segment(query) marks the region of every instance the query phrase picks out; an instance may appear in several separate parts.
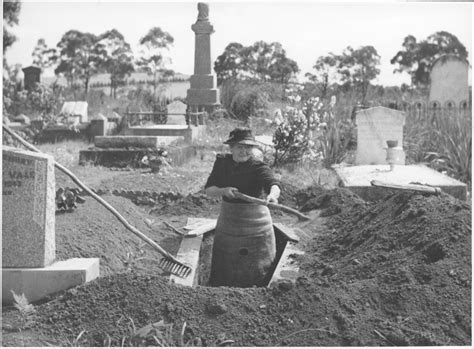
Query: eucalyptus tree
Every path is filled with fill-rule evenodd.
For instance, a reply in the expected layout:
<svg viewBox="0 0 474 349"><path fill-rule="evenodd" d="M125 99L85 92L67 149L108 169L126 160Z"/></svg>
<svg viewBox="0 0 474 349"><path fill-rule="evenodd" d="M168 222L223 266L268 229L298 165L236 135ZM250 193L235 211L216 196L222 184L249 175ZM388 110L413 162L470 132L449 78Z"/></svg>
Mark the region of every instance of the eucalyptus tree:
<svg viewBox="0 0 474 349"><path fill-rule="evenodd" d="M168 33L157 27L153 27L148 31L146 35L141 38L139 42L140 48L139 58L137 59L136 64L140 69L153 77L152 83L153 87L153 94L156 98L156 92L160 79L173 76L174 72L170 69L166 69L167 64L171 63L171 60L165 56L165 52L170 49L174 42L174 38Z"/></svg>

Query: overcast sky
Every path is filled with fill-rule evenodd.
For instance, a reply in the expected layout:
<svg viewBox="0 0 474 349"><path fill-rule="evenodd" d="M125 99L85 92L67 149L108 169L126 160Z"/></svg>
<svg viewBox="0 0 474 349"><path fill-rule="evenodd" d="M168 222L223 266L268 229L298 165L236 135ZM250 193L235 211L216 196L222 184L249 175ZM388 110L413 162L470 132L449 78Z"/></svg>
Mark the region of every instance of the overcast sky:
<svg viewBox="0 0 474 349"><path fill-rule="evenodd" d="M303 74L311 70L317 58L330 52L339 54L348 46L355 48L367 45L373 45L381 57L381 73L375 83L386 85L397 85L410 82L407 74L393 74L395 66L390 64L390 60L402 46L403 38L410 34L421 40L438 31L447 31L456 36L466 47L469 53L468 59L472 63L472 4L467 2L436 3L401 1L355 2L357 1L333 2L302 1L298 2L246 1L235 2L225 1L207 1L210 7L209 18L216 32L211 36L212 60L221 54L229 43L238 42L244 45L250 45L257 41L280 42L290 58L297 62ZM172 61L170 68L184 74L192 74L194 58L194 35L190 27L197 19L197 2L184 1L178 2L151 1L141 2L84 1L80 2L64 1L46 2L23 0L18 26L12 30L18 39L7 52L6 57L10 64L19 63L26 67L32 63L31 54L38 40L44 38L48 46L55 47L65 32L72 29L92 33L97 35L114 28L120 31L135 51L139 40L151 27L158 26L170 33L175 39L174 45L168 54Z"/></svg>

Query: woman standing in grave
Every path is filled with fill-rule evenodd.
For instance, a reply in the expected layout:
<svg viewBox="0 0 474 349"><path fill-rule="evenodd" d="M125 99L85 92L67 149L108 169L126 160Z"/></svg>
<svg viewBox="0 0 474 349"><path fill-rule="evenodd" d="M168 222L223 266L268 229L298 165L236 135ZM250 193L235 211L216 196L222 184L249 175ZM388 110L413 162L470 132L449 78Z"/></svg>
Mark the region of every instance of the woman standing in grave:
<svg viewBox="0 0 474 349"><path fill-rule="evenodd" d="M230 146L230 154L218 154L211 173L205 185L207 195L214 197L222 197L221 209L217 222L213 247L210 285L215 286L228 286L241 287L262 286L267 281L266 277L274 261L276 250L272 219L267 206L247 202L235 197L234 193L237 191L246 195L264 199L268 202L276 203L280 194L279 182L274 176L273 171L263 162L255 159L252 155L258 146L250 129L246 128L237 128L230 132L229 139L223 143Z"/></svg>

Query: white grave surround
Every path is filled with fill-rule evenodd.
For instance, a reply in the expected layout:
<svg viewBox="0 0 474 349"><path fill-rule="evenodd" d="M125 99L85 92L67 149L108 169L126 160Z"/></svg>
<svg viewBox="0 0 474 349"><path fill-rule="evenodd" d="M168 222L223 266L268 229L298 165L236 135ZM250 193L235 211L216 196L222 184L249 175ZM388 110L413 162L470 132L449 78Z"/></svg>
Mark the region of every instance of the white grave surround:
<svg viewBox="0 0 474 349"><path fill-rule="evenodd" d="M355 165L388 165L387 160L387 140L398 141L398 146L394 148L396 153L395 160L395 165L405 165L405 155L403 151L403 128L405 121L405 113L397 110L383 107L375 107L359 111L356 115L357 137L357 147Z"/></svg>

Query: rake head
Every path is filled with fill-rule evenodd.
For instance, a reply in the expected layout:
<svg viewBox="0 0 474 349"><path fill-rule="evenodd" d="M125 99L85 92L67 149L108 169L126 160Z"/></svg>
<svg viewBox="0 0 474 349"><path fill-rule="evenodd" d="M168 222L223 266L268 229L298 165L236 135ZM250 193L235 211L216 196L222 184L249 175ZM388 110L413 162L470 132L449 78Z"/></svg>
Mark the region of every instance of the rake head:
<svg viewBox="0 0 474 349"><path fill-rule="evenodd" d="M172 274L182 278L186 278L191 272L192 268L178 261L165 257L163 257L159 262L159 267L168 272Z"/></svg>

